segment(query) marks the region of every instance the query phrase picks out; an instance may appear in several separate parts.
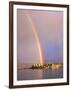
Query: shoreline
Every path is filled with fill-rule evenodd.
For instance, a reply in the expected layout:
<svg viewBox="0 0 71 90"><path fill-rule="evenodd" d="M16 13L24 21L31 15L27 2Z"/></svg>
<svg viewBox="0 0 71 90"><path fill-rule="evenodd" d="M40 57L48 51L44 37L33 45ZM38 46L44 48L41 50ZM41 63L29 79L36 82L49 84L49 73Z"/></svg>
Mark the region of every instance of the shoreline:
<svg viewBox="0 0 71 90"><path fill-rule="evenodd" d="M58 69L64 66L63 65L62 63L58 64L54 63L55 64L43 64L45 65L38 64L34 64L29 67L22 67L24 66L20 67L17 67L17 69Z"/></svg>

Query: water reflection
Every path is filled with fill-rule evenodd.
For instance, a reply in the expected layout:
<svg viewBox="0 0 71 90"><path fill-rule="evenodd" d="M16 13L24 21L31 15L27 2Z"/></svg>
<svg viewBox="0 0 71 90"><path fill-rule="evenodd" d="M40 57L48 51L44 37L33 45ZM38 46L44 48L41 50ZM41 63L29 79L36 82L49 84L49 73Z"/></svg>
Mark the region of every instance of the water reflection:
<svg viewBox="0 0 71 90"><path fill-rule="evenodd" d="M21 69L17 70L17 79L20 80L30 80L43 79L52 79L59 78L63 78L63 68L59 68L57 69Z"/></svg>

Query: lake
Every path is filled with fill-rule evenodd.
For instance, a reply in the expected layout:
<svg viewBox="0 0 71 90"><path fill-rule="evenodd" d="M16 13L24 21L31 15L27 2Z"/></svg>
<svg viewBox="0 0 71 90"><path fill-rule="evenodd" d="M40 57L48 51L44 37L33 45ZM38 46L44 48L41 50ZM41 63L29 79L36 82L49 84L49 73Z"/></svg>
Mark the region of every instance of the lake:
<svg viewBox="0 0 71 90"><path fill-rule="evenodd" d="M59 68L57 69L18 69L17 72L17 80L32 80L45 79L50 79L63 78L63 68Z"/></svg>

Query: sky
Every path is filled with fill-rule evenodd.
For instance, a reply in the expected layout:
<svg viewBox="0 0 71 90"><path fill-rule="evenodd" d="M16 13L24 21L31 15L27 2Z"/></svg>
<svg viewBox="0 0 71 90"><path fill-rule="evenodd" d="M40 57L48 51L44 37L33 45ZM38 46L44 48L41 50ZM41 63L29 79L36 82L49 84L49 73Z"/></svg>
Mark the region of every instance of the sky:
<svg viewBox="0 0 71 90"><path fill-rule="evenodd" d="M28 10L18 9L17 12L17 59L18 63L29 63L33 64L36 63L40 63L40 56L37 44L36 38L37 38L40 45L42 57L43 59L43 63L62 63L63 59L63 12L61 11L56 11L44 10L46 11L40 10ZM34 33L36 33L36 37L35 35ZM33 30L34 28L35 32Z"/></svg>

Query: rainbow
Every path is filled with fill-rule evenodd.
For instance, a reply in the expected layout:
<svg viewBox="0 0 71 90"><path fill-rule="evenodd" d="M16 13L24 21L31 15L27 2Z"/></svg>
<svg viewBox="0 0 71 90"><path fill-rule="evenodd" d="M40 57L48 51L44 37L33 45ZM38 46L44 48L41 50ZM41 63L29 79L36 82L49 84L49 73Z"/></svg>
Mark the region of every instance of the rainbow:
<svg viewBox="0 0 71 90"><path fill-rule="evenodd" d="M27 13L26 16L29 21L30 25L31 25L33 34L34 34L37 46L40 58L40 64L43 65L43 60L41 47L39 39L36 31L35 27L31 18L31 15L30 17Z"/></svg>

